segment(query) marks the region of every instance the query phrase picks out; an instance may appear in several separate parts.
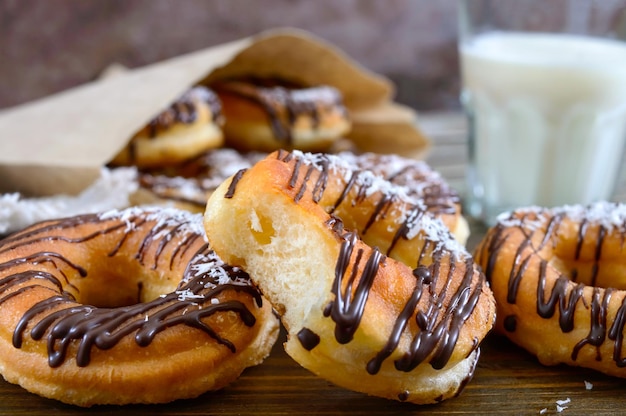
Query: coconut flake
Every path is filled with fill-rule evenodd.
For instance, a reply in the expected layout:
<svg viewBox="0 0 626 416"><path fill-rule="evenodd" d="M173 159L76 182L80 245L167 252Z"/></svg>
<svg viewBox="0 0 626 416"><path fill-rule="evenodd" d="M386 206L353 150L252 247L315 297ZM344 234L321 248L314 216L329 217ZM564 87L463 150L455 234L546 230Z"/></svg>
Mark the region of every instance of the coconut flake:
<svg viewBox="0 0 626 416"><path fill-rule="evenodd" d="M206 233L204 229L202 214L195 214L182 210L174 208L155 206L144 206L140 207L132 207L121 210L114 209L99 214L99 218L102 220L118 219L125 222L128 230L132 230L134 226L134 219L138 217L142 217L147 221L155 221L154 229L164 229L157 233L157 237L167 232L176 227L177 231L183 235L192 234L197 234L202 236L206 241Z"/></svg>
<svg viewBox="0 0 626 416"><path fill-rule="evenodd" d="M568 408L568 406L564 406L572 401L571 400L569 397L563 400L557 400L556 403L556 409L557 413L561 413L563 411Z"/></svg>
<svg viewBox="0 0 626 416"><path fill-rule="evenodd" d="M598 224L610 232L616 228L626 229L626 204L602 201L586 205L568 205L552 208L544 208L532 206L501 214L497 218L498 223L506 227L524 227L525 229L532 230L538 229L546 223L550 217L557 216L563 216L575 222L579 222L586 221L592 224ZM526 214L534 214L534 219L529 218Z"/></svg>
<svg viewBox="0 0 626 416"><path fill-rule="evenodd" d="M184 289L186 290L179 290L175 292L178 296L178 300L182 302L183 301L185 301L193 299L204 299L204 295L195 293L189 289Z"/></svg>

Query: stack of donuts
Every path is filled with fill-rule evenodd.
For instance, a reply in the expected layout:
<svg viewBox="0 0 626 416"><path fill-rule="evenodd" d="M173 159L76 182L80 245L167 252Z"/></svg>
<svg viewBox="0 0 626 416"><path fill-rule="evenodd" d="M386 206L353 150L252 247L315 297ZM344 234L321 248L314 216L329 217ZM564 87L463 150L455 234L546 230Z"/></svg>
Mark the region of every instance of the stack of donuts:
<svg viewBox="0 0 626 416"><path fill-rule="evenodd" d="M495 303L485 277L463 245L469 235L457 193L426 163L394 155L360 154L345 150L344 134L350 129L349 116L338 91L327 85L304 89L268 80L237 80L192 88L139 131L110 163L111 167L135 166L140 189L133 197L134 207L39 222L0 241L0 371L4 378L40 395L82 406L98 404L162 403L219 389L236 379L245 368L262 362L276 341L280 322L287 331L286 352L303 367L340 386L384 398L421 404L436 403L458 395L473 376L480 353L480 344L495 322Z"/></svg>
<svg viewBox="0 0 626 416"><path fill-rule="evenodd" d="M249 167L269 152L279 149L300 149L310 151L328 151L345 143L344 135L350 130L350 118L339 91L331 86L298 87L292 83L258 79L248 80L222 81L210 87L200 85L192 88L135 134L124 149L110 162L111 166L134 166L138 168L140 191L133 196L133 203L168 202L178 207L202 213L208 196L225 179L242 167Z"/></svg>

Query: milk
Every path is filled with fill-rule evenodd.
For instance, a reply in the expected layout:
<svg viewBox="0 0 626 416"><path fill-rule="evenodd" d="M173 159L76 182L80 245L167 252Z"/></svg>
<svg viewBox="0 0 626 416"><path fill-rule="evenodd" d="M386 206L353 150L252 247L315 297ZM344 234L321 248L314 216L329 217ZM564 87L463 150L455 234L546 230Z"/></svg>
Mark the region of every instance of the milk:
<svg viewBox="0 0 626 416"><path fill-rule="evenodd" d="M470 119L470 159L468 207L471 215L482 216L491 222L498 213L518 207L531 205L552 206L610 199L621 166L626 134L626 46L618 41L560 34L539 34L494 32L480 35L460 47L463 85L462 98Z"/></svg>

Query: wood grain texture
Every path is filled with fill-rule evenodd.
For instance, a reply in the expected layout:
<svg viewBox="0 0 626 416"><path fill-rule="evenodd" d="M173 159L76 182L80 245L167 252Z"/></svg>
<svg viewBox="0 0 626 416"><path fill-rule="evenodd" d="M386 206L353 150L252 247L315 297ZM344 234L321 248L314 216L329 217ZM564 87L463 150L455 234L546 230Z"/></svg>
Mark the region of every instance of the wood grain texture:
<svg viewBox="0 0 626 416"><path fill-rule="evenodd" d="M608 415L622 414L626 408L626 380L610 377L588 370L562 366L544 367L532 356L500 336L491 333L483 344L481 357L474 377L461 396L436 405L420 406L374 398L337 387L315 376L295 363L282 349L284 332L269 358L261 365L247 370L239 380L219 392L209 393L192 400L182 400L165 405L97 406L88 410L41 398L13 385L0 380L0 415L76 415L86 413L93 415L207 415L406 415L428 414L433 415ZM435 145L428 160L452 183L462 186L465 148L462 118L458 114L423 117L424 128L433 138ZM480 224L471 221L472 235L467 245L471 251L484 234L485 228ZM617 195L626 195L626 187L622 179ZM559 412L556 402L570 399ZM585 382L592 384L589 390Z"/></svg>

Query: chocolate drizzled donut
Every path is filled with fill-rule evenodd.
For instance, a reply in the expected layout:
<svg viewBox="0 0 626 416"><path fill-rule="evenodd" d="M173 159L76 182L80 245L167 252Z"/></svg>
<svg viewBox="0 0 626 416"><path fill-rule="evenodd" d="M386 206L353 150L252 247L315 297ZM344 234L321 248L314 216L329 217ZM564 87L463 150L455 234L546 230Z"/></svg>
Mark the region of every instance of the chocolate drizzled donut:
<svg viewBox="0 0 626 416"><path fill-rule="evenodd" d="M623 344L624 331L626 323L626 270L623 265L626 258L626 205L600 202L589 206L568 206L549 209L536 207L520 209L501 216L495 226L491 228L477 249L476 256L493 288L498 304L498 330L515 342L538 356L541 362L548 365L562 363L596 369L609 374L626 377L626 349Z"/></svg>
<svg viewBox="0 0 626 416"><path fill-rule="evenodd" d="M273 85L245 80L233 80L216 83L212 87L220 97L226 121L224 127L226 141L231 147L247 151L263 151L268 152L283 148L316 151L323 151L351 129L351 122L341 94L336 88L326 85L313 86L296 88L284 85Z"/></svg>
<svg viewBox="0 0 626 416"><path fill-rule="evenodd" d="M247 349L276 329L276 320L245 272L222 262L207 242L200 216L172 209L146 208L131 208L126 210L84 215L39 223L0 241L0 329L13 335L10 340L0 339L3 375L10 381L18 382L31 391L75 404L153 402L167 401L221 387L238 376L239 372L269 352L270 343L251 353ZM163 388L145 388L157 382L159 377L177 377L171 366L154 367L163 358L181 366L181 372L188 371L189 385L163 392ZM36 374L21 375L21 366L40 367ZM141 371L149 371L156 380L136 381ZM222 377L221 360L229 374ZM215 373L207 378L207 370ZM79 381L85 385L74 386Z"/></svg>
<svg viewBox="0 0 626 416"><path fill-rule="evenodd" d="M470 255L452 236L449 230L433 213L443 210L438 202L431 212L419 196L420 192L392 182L346 158L335 155L277 151L247 170L241 170L217 189L208 201L205 217L207 232L216 242L215 250L224 258L242 264L276 309L289 333L285 349L300 364L336 384L369 394L417 403L434 403L458 394L472 376L479 354L479 344L494 323L495 305L484 277Z"/></svg>
<svg viewBox="0 0 626 416"><path fill-rule="evenodd" d="M150 120L147 126L147 136L154 139L159 132L169 129L176 123L190 124L196 121L198 117L198 105L203 103L209 106L212 121L218 125L223 124L222 106L218 96L215 92L208 88L203 86L196 86L185 92L178 100L173 103L166 109Z"/></svg>

